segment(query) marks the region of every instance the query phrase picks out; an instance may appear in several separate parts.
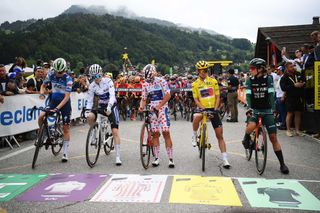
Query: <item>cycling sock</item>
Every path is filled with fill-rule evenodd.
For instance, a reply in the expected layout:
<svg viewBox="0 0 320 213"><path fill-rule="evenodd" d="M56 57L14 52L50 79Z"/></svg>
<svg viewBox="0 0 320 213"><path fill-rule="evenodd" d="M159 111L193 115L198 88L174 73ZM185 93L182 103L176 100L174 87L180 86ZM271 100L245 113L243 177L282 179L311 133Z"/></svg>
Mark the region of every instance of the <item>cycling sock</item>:
<svg viewBox="0 0 320 213"><path fill-rule="evenodd" d="M222 157L224 161L227 160L227 154L228 153L224 152L222 153Z"/></svg>
<svg viewBox="0 0 320 213"><path fill-rule="evenodd" d="M275 151L275 153L280 163L280 166L284 165L284 161L283 157L282 150L278 150L280 151Z"/></svg>
<svg viewBox="0 0 320 213"><path fill-rule="evenodd" d="M173 151L172 147L168 147L166 148L167 154L170 160L174 159L173 158Z"/></svg>
<svg viewBox="0 0 320 213"><path fill-rule="evenodd" d="M120 144L115 144L116 157L120 157Z"/></svg>
<svg viewBox="0 0 320 213"><path fill-rule="evenodd" d="M153 148L155 156L155 158L159 159L157 158L159 158L160 146L157 146L153 147Z"/></svg>
<svg viewBox="0 0 320 213"><path fill-rule="evenodd" d="M64 141L63 146L63 154L67 155L69 145L69 141Z"/></svg>

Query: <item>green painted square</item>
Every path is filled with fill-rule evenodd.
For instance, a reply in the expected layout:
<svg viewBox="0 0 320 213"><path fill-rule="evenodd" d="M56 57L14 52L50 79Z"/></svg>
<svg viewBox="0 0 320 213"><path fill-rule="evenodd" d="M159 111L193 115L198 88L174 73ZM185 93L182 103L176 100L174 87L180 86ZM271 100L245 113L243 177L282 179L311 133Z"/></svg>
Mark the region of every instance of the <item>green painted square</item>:
<svg viewBox="0 0 320 213"><path fill-rule="evenodd" d="M22 193L36 184L40 181L47 177L47 175L45 174L0 174L0 202L7 201L8 201Z"/></svg>
<svg viewBox="0 0 320 213"><path fill-rule="evenodd" d="M298 181L294 180L282 179L271 179L273 180L250 178L239 178L238 180L249 202L252 207L271 208L283 208L290 209L309 210L320 211L320 201L310 192L302 185Z"/></svg>

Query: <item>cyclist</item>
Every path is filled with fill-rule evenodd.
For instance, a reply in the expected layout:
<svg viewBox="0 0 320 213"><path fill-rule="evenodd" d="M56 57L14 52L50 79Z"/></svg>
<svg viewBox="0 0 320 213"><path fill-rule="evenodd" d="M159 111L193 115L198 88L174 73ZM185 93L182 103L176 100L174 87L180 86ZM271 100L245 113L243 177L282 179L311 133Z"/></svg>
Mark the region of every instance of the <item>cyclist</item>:
<svg viewBox="0 0 320 213"><path fill-rule="evenodd" d="M218 110L220 99L220 95L218 83L216 79L209 77L207 72L208 68L208 63L205 61L199 61L196 65L197 72L199 77L192 85L193 97L198 108L203 109L210 109L216 111ZM223 168L229 169L230 165L227 158L226 145L223 136L223 132L222 123L217 113L216 112L211 120L211 122L215 132L216 137L218 141L220 150L222 154L223 164ZM193 121L193 131L192 144L195 148L196 145L197 133L198 127L199 129L199 124L202 119L202 113L195 113Z"/></svg>
<svg viewBox="0 0 320 213"><path fill-rule="evenodd" d="M86 115L89 125L92 126L95 122L97 115L97 110L93 109L94 95L98 96L99 101L98 102L98 109L103 109L104 111L103 115L107 116L109 121L111 125L112 133L115 143L116 157L116 165L119 166L122 164L120 157L120 147L119 124L119 115L116 103L115 91L113 81L109 78L102 78L102 70L101 66L97 64L92 64L89 69L89 73L93 81L89 87L87 100L86 111Z"/></svg>
<svg viewBox="0 0 320 213"><path fill-rule="evenodd" d="M260 58L255 58L250 61L250 69L251 77L246 80L246 98L248 107L253 109L253 115L250 119L246 129L244 138L242 142L245 149L252 148L249 147L250 135L256 127L258 120L257 116L254 114L259 112L264 113L271 113L275 110L273 78L267 74L266 67L266 61ZM281 148L277 138L277 129L275 124L275 120L273 115L262 115L262 123L266 126L269 136L271 142L273 146L274 151L280 163L280 169L283 174L288 174L290 169L285 165Z"/></svg>
<svg viewBox="0 0 320 213"><path fill-rule="evenodd" d="M164 79L155 76L156 70L155 65L149 64L144 67L143 71L145 76L145 82L142 86L142 98L140 104L139 111L141 112L144 108L146 104L148 95L150 99L150 105L155 111L151 118L151 130L153 133L153 141L155 158L151 165L155 166L155 167L159 165L159 160L160 143L159 145L160 129L161 129L163 136L165 141L167 154L169 158L169 168L174 168L173 155L172 146L172 142L170 134L170 122L169 115L168 102L170 99L170 90L167 83Z"/></svg>
<svg viewBox="0 0 320 213"><path fill-rule="evenodd" d="M47 86L51 84L52 91L49 104L48 106L51 110L51 112L55 112L60 111L63 119L64 142L63 143L63 153L62 162L68 162L68 153L67 155L70 139L70 123L71 111L72 111L71 107L71 103L70 96L72 89L72 83L73 85L72 79L66 72L67 68L67 64L64 58L57 58L53 63L53 71L49 72L40 89L40 99L45 99L45 91ZM40 128L43 121L46 112L41 112L38 122Z"/></svg>

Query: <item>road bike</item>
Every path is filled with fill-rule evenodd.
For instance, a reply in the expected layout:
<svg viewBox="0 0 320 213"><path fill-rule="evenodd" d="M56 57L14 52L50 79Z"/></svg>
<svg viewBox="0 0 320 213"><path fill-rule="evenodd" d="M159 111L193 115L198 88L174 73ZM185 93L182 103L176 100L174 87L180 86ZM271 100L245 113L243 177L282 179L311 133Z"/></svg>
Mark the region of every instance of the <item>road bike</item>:
<svg viewBox="0 0 320 213"><path fill-rule="evenodd" d="M112 133L111 125L109 121L107 116L104 115L105 113L103 109L98 109L97 111L97 115L96 122L90 127L87 135L86 144L86 160L89 167L93 168L97 162L99 155L101 147L102 145L106 155L109 155L112 149L113 151L114 147L114 139Z"/></svg>
<svg viewBox="0 0 320 213"><path fill-rule="evenodd" d="M151 118L153 115L153 113L157 113L148 105L147 105L145 110L143 110L144 118L144 122L142 125L140 135L140 157L143 168L146 169L149 167L150 160L151 154L154 158L153 143L153 133L151 130Z"/></svg>
<svg viewBox="0 0 320 213"><path fill-rule="evenodd" d="M203 117L200 123L200 127L198 131L197 142L197 144L199 152L199 158L202 159L202 170L204 173L205 169L205 155L206 149L211 149L211 145L212 144L208 143L208 128L207 121L208 117L210 119L214 117L212 116L218 116L217 112L211 109L205 109L203 110L195 110L194 113L201 113Z"/></svg>
<svg viewBox="0 0 320 213"><path fill-rule="evenodd" d="M54 112L48 108L44 108L40 107L38 109L35 105L28 116L33 117L35 114L35 110L39 110L45 112L44 118L42 123L40 126L35 143L35 150L32 163L32 167L34 170L40 149L44 146L46 151L51 145L51 150L54 156L57 156L61 150L63 145L64 140L63 125L61 114L62 113L58 110Z"/></svg>
<svg viewBox="0 0 320 213"><path fill-rule="evenodd" d="M257 116L258 120L258 123L255 129L250 135L249 148L244 150L246 151L245 152L246 158L249 162L252 156L254 150L255 152L255 158L256 168L258 172L259 175L262 175L265 170L267 161L267 133L266 128L262 123L262 117L266 115L273 115L273 113L264 113L261 112L257 113L253 113ZM253 116L252 111L249 111L245 114L249 117Z"/></svg>

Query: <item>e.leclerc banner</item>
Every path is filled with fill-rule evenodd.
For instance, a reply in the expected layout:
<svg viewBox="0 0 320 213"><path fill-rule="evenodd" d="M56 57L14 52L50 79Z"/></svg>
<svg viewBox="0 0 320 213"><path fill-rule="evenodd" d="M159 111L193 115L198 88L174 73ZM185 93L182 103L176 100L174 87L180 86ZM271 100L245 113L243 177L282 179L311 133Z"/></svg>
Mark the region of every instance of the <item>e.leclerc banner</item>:
<svg viewBox="0 0 320 213"><path fill-rule="evenodd" d="M31 111L34 106L41 107L45 107L48 103L48 97L44 100L39 99L39 94L22 94L24 95L7 96L5 97L4 104L0 104L0 137L14 135L38 129L37 121L39 117L40 111L38 110L34 111L32 116L30 116ZM71 93L71 99L72 113L71 117L72 119L80 117L82 109L85 104L87 93Z"/></svg>

